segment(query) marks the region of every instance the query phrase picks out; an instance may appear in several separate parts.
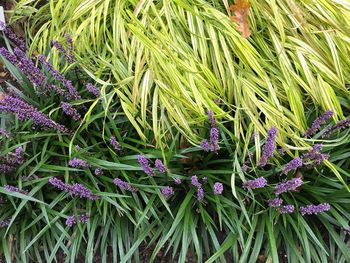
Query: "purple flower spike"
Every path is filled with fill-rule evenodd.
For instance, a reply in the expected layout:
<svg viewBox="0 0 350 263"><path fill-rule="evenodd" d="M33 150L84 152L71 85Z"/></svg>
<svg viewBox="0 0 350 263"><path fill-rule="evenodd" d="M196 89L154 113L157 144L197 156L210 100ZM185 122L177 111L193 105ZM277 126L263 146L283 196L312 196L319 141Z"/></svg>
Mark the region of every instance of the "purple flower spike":
<svg viewBox="0 0 350 263"><path fill-rule="evenodd" d="M85 198L89 199L93 201L97 200L98 197L92 193L89 189L82 185L78 183L74 183L76 184L71 185L69 190L70 194L78 196L81 198Z"/></svg>
<svg viewBox="0 0 350 263"><path fill-rule="evenodd" d="M166 186L162 188L161 191L164 197L167 199L173 195L174 193L173 188L169 186Z"/></svg>
<svg viewBox="0 0 350 263"><path fill-rule="evenodd" d="M132 187L129 183L122 180L118 178L115 178L114 180L114 184L120 188L131 192L136 192L137 190L136 188Z"/></svg>
<svg viewBox="0 0 350 263"><path fill-rule="evenodd" d="M154 172L152 168L151 168L147 159L144 155L138 155L138 161L140 165L144 171L147 175L152 176L154 175Z"/></svg>
<svg viewBox="0 0 350 263"><path fill-rule="evenodd" d="M160 159L156 159L155 161L155 165L158 170L162 173L166 173L167 172L167 168L166 168Z"/></svg>
<svg viewBox="0 0 350 263"><path fill-rule="evenodd" d="M25 194L29 193L28 192L24 190L21 190L17 187L12 186L8 185L5 185L4 187L5 191L10 192L15 192Z"/></svg>
<svg viewBox="0 0 350 263"><path fill-rule="evenodd" d="M53 40L52 43L53 46L58 50L65 56L66 56L66 52L65 48L61 45L62 44L57 41L58 40Z"/></svg>
<svg viewBox="0 0 350 263"><path fill-rule="evenodd" d="M210 146L208 140L204 139L204 141L203 139L200 145L201 149L205 151L205 152L209 152L210 148Z"/></svg>
<svg viewBox="0 0 350 263"><path fill-rule="evenodd" d="M103 173L103 172L102 168L96 168L94 172L95 175L98 176L102 175Z"/></svg>
<svg viewBox="0 0 350 263"><path fill-rule="evenodd" d="M180 178L175 178L174 180L175 184L180 185L182 182Z"/></svg>
<svg viewBox="0 0 350 263"><path fill-rule="evenodd" d="M212 127L210 131L210 150L213 152L217 152L220 148L218 142L219 135L219 131L216 127Z"/></svg>
<svg viewBox="0 0 350 263"><path fill-rule="evenodd" d="M197 200L201 202L204 198L204 192L202 187L199 187L197 190Z"/></svg>
<svg viewBox="0 0 350 263"><path fill-rule="evenodd" d="M327 203L323 203L318 205L313 205L313 204L302 207L299 208L300 212L303 216L306 215L318 214L322 212L325 212L330 210L330 205Z"/></svg>
<svg viewBox="0 0 350 263"><path fill-rule="evenodd" d="M74 215L71 215L70 217L69 215L65 223L68 227L71 227L76 224L76 221Z"/></svg>
<svg viewBox="0 0 350 263"><path fill-rule="evenodd" d="M69 35L71 34L65 33L64 36L66 40L68 47L68 52L66 56L67 56L67 60L69 63L73 63L74 62L73 49L73 40L71 36Z"/></svg>
<svg viewBox="0 0 350 263"><path fill-rule="evenodd" d="M201 182L200 184L196 175L193 175L191 178L191 184L198 188L202 187L201 186Z"/></svg>
<svg viewBox="0 0 350 263"><path fill-rule="evenodd" d="M310 151L302 156L304 162L308 168L312 168L322 163L323 161L328 159L329 157L329 155L327 154L323 154L322 151L323 145L321 144L315 144Z"/></svg>
<svg viewBox="0 0 350 263"><path fill-rule="evenodd" d="M87 168L91 166L87 161L74 157L73 159L68 162L68 164L70 167L77 168Z"/></svg>
<svg viewBox="0 0 350 263"><path fill-rule="evenodd" d="M119 151L123 150L122 149L121 145L120 145L115 136L111 136L110 141L110 143L114 149L114 150Z"/></svg>
<svg viewBox="0 0 350 263"><path fill-rule="evenodd" d="M65 102L61 102L61 106L64 113L69 116L73 118L74 120L78 120L81 119L81 116L78 111L74 108L73 107L71 104Z"/></svg>
<svg viewBox="0 0 350 263"><path fill-rule="evenodd" d="M77 224L77 222L74 215L71 215L70 217L69 215L66 221L66 225L69 227L71 227ZM90 217L88 214L82 214L78 216L78 219L80 223L86 224L88 221Z"/></svg>
<svg viewBox="0 0 350 263"><path fill-rule="evenodd" d="M299 187L301 186L303 182L301 178L299 177L297 177L290 180L277 184L277 186L275 188L275 192L276 196L281 195L279 194L284 193L290 191L294 191Z"/></svg>
<svg viewBox="0 0 350 263"><path fill-rule="evenodd" d="M84 224L86 224L90 218L90 215L88 214L82 214L78 216L79 221Z"/></svg>
<svg viewBox="0 0 350 263"><path fill-rule="evenodd" d="M45 59L47 58L43 55L39 55L38 59L57 81L61 82L65 87L68 91L70 97L68 98L71 99L77 100L81 99L81 97L78 93L75 87L73 86L72 81L66 79L65 76L64 76L56 70L50 62Z"/></svg>
<svg viewBox="0 0 350 263"><path fill-rule="evenodd" d="M274 127L272 127L268 132L268 136L265 144L263 147L263 152L260 161L259 165L262 167L264 167L267 163L269 159L273 154L276 148L275 143L276 138L277 134L277 129Z"/></svg>
<svg viewBox="0 0 350 263"><path fill-rule="evenodd" d="M26 46L25 42L22 38L18 37L16 33L8 26L5 23L1 22L0 23L0 28L4 28L2 29L6 36L14 42L20 49L24 51L26 50Z"/></svg>
<svg viewBox="0 0 350 263"><path fill-rule="evenodd" d="M294 212L295 207L293 206L295 205L284 205L286 206L278 207L277 210L280 214L285 214L289 213L287 214Z"/></svg>
<svg viewBox="0 0 350 263"><path fill-rule="evenodd" d="M268 203L269 207L280 207L282 205L283 201L281 198L276 198L268 200Z"/></svg>
<svg viewBox="0 0 350 263"><path fill-rule="evenodd" d="M221 195L223 191L223 184L218 182L217 181L214 185L214 193L217 195Z"/></svg>
<svg viewBox="0 0 350 263"><path fill-rule="evenodd" d="M92 85L94 84L88 83L86 86L87 90L91 93L96 97L99 97L100 96L100 92L97 88Z"/></svg>
<svg viewBox="0 0 350 263"><path fill-rule="evenodd" d="M7 174L14 172L16 168L14 166L7 164L0 164L0 173Z"/></svg>
<svg viewBox="0 0 350 263"><path fill-rule="evenodd" d="M64 182L63 184L63 181L55 177L51 177L53 178L50 178L48 182L52 185L59 189L63 191L69 191L69 185L65 184Z"/></svg>
<svg viewBox="0 0 350 263"><path fill-rule="evenodd" d="M336 124L325 129L325 131L322 135L321 137L324 138L328 137L337 130L341 130L347 128L350 124L350 117L347 117L346 119L338 121Z"/></svg>
<svg viewBox="0 0 350 263"><path fill-rule="evenodd" d="M298 157L296 158L295 158L285 165L284 170L283 168L282 174L286 174L290 171L293 171L297 169L297 168L302 166L303 164L302 159Z"/></svg>
<svg viewBox="0 0 350 263"><path fill-rule="evenodd" d="M91 191L84 186L80 184L76 183L72 185L67 184L63 183L63 181L57 178L53 177L49 179L49 183L59 189L66 192L71 194L72 195L76 195L82 198L82 197L87 198L94 201L97 200L97 196L93 194L92 193Z"/></svg>
<svg viewBox="0 0 350 263"><path fill-rule="evenodd" d="M267 181L264 177L260 177L258 178L253 180L249 180L243 184L243 188L247 189L251 189L262 188L266 186L267 182Z"/></svg>
<svg viewBox="0 0 350 263"><path fill-rule="evenodd" d="M18 48L14 48L14 54L17 58L17 60L15 64L14 65L18 67L23 74L29 79L31 83L35 84L38 87L43 87L47 81L46 77L38 67L36 67L32 60L27 56L25 52Z"/></svg>
<svg viewBox="0 0 350 263"><path fill-rule="evenodd" d="M0 92L0 112L9 112L15 114L21 120L27 120L31 119L34 124L45 129L54 129L60 132L69 133L69 130L62 125L58 124L29 104L25 102L19 98L4 94Z"/></svg>
<svg viewBox="0 0 350 263"><path fill-rule="evenodd" d="M310 137L314 134L320 129L321 125L333 116L333 111L329 110L330 111L327 111L321 116L315 119L310 128L307 129L304 135L306 137Z"/></svg>
<svg viewBox="0 0 350 263"><path fill-rule="evenodd" d="M209 122L210 123L212 127L216 127L216 123L213 112L210 108L207 113Z"/></svg>

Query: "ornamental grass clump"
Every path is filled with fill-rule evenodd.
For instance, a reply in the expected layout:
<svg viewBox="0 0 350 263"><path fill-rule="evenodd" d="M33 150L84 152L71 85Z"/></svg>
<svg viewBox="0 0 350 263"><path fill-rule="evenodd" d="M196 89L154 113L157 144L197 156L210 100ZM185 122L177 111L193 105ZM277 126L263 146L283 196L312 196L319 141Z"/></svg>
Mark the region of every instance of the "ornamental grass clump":
<svg viewBox="0 0 350 263"><path fill-rule="evenodd" d="M96 52L86 53L101 58L112 54L125 59L96 61L90 64L101 71L91 73L87 67L79 68L82 52L74 51L74 64L67 63L67 57L55 48L48 54L43 54L56 70L75 88L81 99L75 100L68 88L38 63L38 67L47 79L45 96L37 96L37 86L4 58L4 64L18 82L10 79L2 85L6 94L20 99L51 120L69 129L70 133L63 133L52 127L40 128L30 119L20 119L14 114L3 112L2 126L11 136L0 136L2 157L0 164L14 164L15 170L10 174L1 174L0 204L1 220L7 220L0 232L3 238L0 250L8 262L30 262L34 259L41 262L66 261L77 262L83 254L88 262L99 257L102 262L138 262L141 258L150 262L171 258L185 263L190 254L195 262L255 262L261 260L276 262L350 262L349 252L343 230L350 226L347 180L350 169L346 154L350 145L350 140L345 129L340 133L333 132L330 140L317 142L323 130L306 139L302 136L307 127L296 128L299 119L292 116L313 116L321 108L334 109L336 122L339 111L318 99L323 96L321 90L317 89L317 108L310 106L299 115L297 106L291 103L286 106L287 97L296 96L299 88L310 88L301 80L298 85L280 85L284 78L276 77L282 66L275 63L282 58L273 53L265 66L267 70L273 65L270 84L260 91L265 79L253 72L249 64L235 59L228 63L214 64L211 60L229 59L240 48L208 57L201 51L208 41L222 46L232 44L232 37L247 46L250 40L244 40L219 12L214 12L214 2L199 2L204 5L197 8L175 1L161 2L145 1L135 10L130 10L134 3L112 12L116 19L106 19L106 30L96 31L99 27L88 27L96 38L101 38L101 32L108 34L106 45L94 45L93 41L87 42ZM166 49L158 43L172 43L185 36L187 41L176 43L181 46L191 40L191 48L200 46L196 59L189 63L181 52L171 52L169 57L154 56L148 51L154 41L161 53ZM80 121L62 114L61 102L70 103L81 115ZM268 125L276 127L278 133L272 141L275 147L263 147L268 143L262 138ZM71 32L75 49L83 48L75 40L90 36L79 33L87 32L85 27L76 27ZM287 185L277 198L275 187L299 177L302 181L301 186ZM143 50L134 35L135 30L142 31L145 27L151 29L140 39L149 45ZM120 25L125 21L119 16L128 17L128 27L142 17L146 19L128 32ZM303 165L282 173L287 164L297 157L302 158ZM184 31L175 38L167 37L187 22L191 25L191 31ZM209 148L208 154L198 147L199 140L207 135ZM91 15L100 10L102 18L109 7L94 3ZM114 149L110 140L112 136L121 140L122 154ZM96 96L88 90L85 83L97 83L100 94ZM127 34L135 41L117 46L119 36ZM74 17L82 20L86 2L81 2ZM27 190L27 194L5 191L5 185ZM218 137L219 152L210 152L210 136L214 143ZM61 7L62 16L72 11L67 7L75 3L71 2ZM164 8L160 14L162 24L154 14L163 5L177 9ZM185 7L187 19L177 20L167 18L181 15ZM235 87L235 92L215 89L221 85ZM263 152L269 153L265 166L259 165ZM196 96L183 96L190 84L194 91ZM179 23L169 31L161 28L168 23ZM218 26L225 22L228 28L218 34ZM99 78L107 73L109 81L118 80L112 84ZM302 214L304 206L317 215ZM108 2L115 8L128 2ZM181 108L172 98L180 94ZM197 26L203 24L204 36L188 32L202 33ZM197 71L198 63L206 57L207 61ZM286 148L284 157L278 154L280 147ZM326 74L319 74L317 84L321 83ZM134 60L130 51L139 53L138 59ZM277 109L268 104L283 102ZM112 34L108 30L114 26L120 28ZM250 121L251 116L260 116L257 122ZM318 163L322 154L327 154L328 158ZM241 164L250 165L243 174ZM205 108L211 108L213 113L204 114ZM295 141L298 137L302 138L302 147ZM306 68L295 65L298 73ZM209 8L207 15L200 11L205 7ZM171 70L162 69L164 65L172 65ZM290 35L284 48L289 50ZM277 87L281 87L275 95L271 92ZM165 45L170 50L178 45ZM60 5L56 4L50 7L56 10ZM198 14L202 14L201 19L193 19ZM68 43L62 45L70 52ZM167 63L176 58L178 63ZM216 44L207 50L216 50ZM180 63L181 74L176 73ZM263 42L257 41L254 46L259 46ZM311 43L315 33L309 35ZM296 30L306 30L304 25ZM267 27L260 27L263 34ZM115 21L112 27L107 21ZM154 68L142 68L148 64ZM328 212L324 204L330 204ZM59 88L65 92L58 95ZM162 29L162 34L153 34ZM195 114L187 115L190 109ZM173 85L184 89L174 89Z"/></svg>
<svg viewBox="0 0 350 263"><path fill-rule="evenodd" d="M124 1L112 2L105 0L95 2L86 0L80 1L63 0L57 5L48 2L20 0L14 11L14 20L27 18L29 30L25 33L33 40L30 44L32 50L38 49L42 54L54 39L63 39L68 31L74 40L74 55L83 65L83 70L96 79L98 83L104 83L114 94L112 101L120 100L124 112L143 140L147 140L149 127L156 135L154 140L165 148L177 134L172 132L173 127L185 137L197 144L203 136L197 125L203 121L204 109L209 109L224 122L232 124L233 134L239 139L245 138L247 124L253 123L258 131L264 134L268 126L273 125L286 137L299 146L303 145L308 118L307 111L312 108L311 113L332 110L334 120L343 118L344 99L349 97L347 86L350 79L348 57L349 21L350 11L347 1L322 0L316 2L288 0L277 1L232 1L220 0L206 1L202 0L176 1ZM53 64L59 64L60 58L55 56Z"/></svg>

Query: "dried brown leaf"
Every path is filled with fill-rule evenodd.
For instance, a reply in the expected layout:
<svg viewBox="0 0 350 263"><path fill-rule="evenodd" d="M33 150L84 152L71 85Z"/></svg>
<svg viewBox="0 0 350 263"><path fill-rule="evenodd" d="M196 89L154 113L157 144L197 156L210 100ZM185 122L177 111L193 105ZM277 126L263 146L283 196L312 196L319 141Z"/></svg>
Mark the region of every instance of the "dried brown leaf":
<svg viewBox="0 0 350 263"><path fill-rule="evenodd" d="M247 38L250 36L251 32L250 32L248 20L250 12L250 4L248 0L236 0L234 4L230 6L230 10L235 14L231 16L231 20L237 23L237 30L242 33L243 38Z"/></svg>

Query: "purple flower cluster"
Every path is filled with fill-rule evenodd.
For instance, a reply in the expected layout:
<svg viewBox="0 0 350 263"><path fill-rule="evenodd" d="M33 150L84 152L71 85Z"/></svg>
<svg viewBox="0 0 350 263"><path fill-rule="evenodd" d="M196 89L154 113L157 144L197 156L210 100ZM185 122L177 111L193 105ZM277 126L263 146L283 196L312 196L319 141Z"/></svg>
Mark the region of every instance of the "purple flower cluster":
<svg viewBox="0 0 350 263"><path fill-rule="evenodd" d="M8 226L10 224L11 220L9 217L8 219L2 220L0 220L0 228L2 228Z"/></svg>
<svg viewBox="0 0 350 263"><path fill-rule="evenodd" d="M14 54L11 53L6 49L2 47L0 49L0 55L1 55L12 64L18 68L30 81L30 82L34 84L38 87L44 87L46 83L47 79L45 75L42 73L40 69L36 67L32 60L26 56L26 55L22 50L18 48L14 48Z"/></svg>
<svg viewBox="0 0 350 263"><path fill-rule="evenodd" d="M197 189L197 199L198 201L202 201L204 198L204 191L202 187L202 185L199 181L197 175L196 177L195 175L191 177L191 184L195 186Z"/></svg>
<svg viewBox="0 0 350 263"><path fill-rule="evenodd" d="M19 147L15 149L15 157L17 164L22 164L23 162L23 157L24 151L22 146L19 146Z"/></svg>
<svg viewBox="0 0 350 263"><path fill-rule="evenodd" d="M119 151L123 150L122 149L121 145L120 144L117 140L115 136L111 136L110 139L110 143L114 149L114 150Z"/></svg>
<svg viewBox="0 0 350 263"><path fill-rule="evenodd" d="M300 212L303 216L306 215L318 214L322 212L329 211L330 209L330 205L327 203L323 203L318 205L313 205L313 204L302 207L299 208Z"/></svg>
<svg viewBox="0 0 350 263"><path fill-rule="evenodd" d="M113 181L115 185L122 189L132 192L136 192L137 190L136 188L131 186L129 183L122 180L118 178L115 178L114 181Z"/></svg>
<svg viewBox="0 0 350 263"><path fill-rule="evenodd" d="M53 177L49 179L49 183L59 189L65 192L69 193L74 196L78 196L82 198L86 198L94 201L97 200L98 197L95 195L88 189L84 186L80 184L76 183L72 185L64 183L64 182L59 179L55 177Z"/></svg>
<svg viewBox="0 0 350 263"><path fill-rule="evenodd" d="M303 164L302 159L300 157L296 157L298 158L295 158L288 163L287 163L283 169L282 174L286 174L290 171L293 171L297 169L297 168L302 166Z"/></svg>
<svg viewBox="0 0 350 263"><path fill-rule="evenodd" d="M64 36L66 40L68 47L67 57L67 61L70 63L73 63L74 62L73 49L73 40L71 36L67 33L65 33Z"/></svg>
<svg viewBox="0 0 350 263"><path fill-rule="evenodd" d="M174 181L175 184L180 185L182 182L180 178L175 178Z"/></svg>
<svg viewBox="0 0 350 263"><path fill-rule="evenodd" d="M210 123L212 127L216 127L216 121L214 117L213 111L211 110L212 109L208 110L207 114L209 122Z"/></svg>
<svg viewBox="0 0 350 263"><path fill-rule="evenodd" d="M60 132L65 133L69 133L69 130L65 126L58 124L29 104L25 102L19 98L8 95L0 94L0 112L9 112L15 114L21 120L27 120L31 119L34 124L45 129L54 129Z"/></svg>
<svg viewBox="0 0 350 263"><path fill-rule="evenodd" d="M68 62L68 63L72 64L74 62L74 58L72 53L73 49L73 41L70 35L69 34L65 34L66 41L68 45L68 53L66 50L57 40L53 40L52 42L53 46L57 49L64 55Z"/></svg>
<svg viewBox="0 0 350 263"><path fill-rule="evenodd" d="M92 166L86 161L75 157L73 159L68 162L68 164L70 167L77 168L88 168Z"/></svg>
<svg viewBox="0 0 350 263"><path fill-rule="evenodd" d="M162 173L166 173L167 171L167 169L163 163L160 159L156 159L155 161L155 165L158 170Z"/></svg>
<svg viewBox="0 0 350 263"><path fill-rule="evenodd" d="M69 116L73 118L74 120L78 120L81 119L81 116L78 111L74 108L73 107L71 104L65 102L61 102L61 107L64 113Z"/></svg>
<svg viewBox="0 0 350 263"><path fill-rule="evenodd" d="M202 187L198 187L200 188L197 188L197 200L201 202L204 198L204 191Z"/></svg>
<svg viewBox="0 0 350 263"><path fill-rule="evenodd" d="M322 124L323 124L329 119L333 116L333 111L329 110L330 111L327 111L321 116L315 119L310 128L307 129L304 135L306 137L310 137L317 132L320 128Z"/></svg>
<svg viewBox="0 0 350 263"><path fill-rule="evenodd" d="M16 33L9 27L4 23L2 22L0 22L0 27L7 37L15 43L20 49L24 51L26 50L26 46L25 42L22 38L18 37Z"/></svg>
<svg viewBox="0 0 350 263"><path fill-rule="evenodd" d="M266 186L267 185L267 181L264 177L260 177L258 178L253 180L249 180L243 184L243 188L247 189L251 189L262 188Z"/></svg>
<svg viewBox="0 0 350 263"><path fill-rule="evenodd" d="M281 206L277 208L277 211L282 214L285 214L294 212L295 207L293 206L295 205L284 205L286 206Z"/></svg>
<svg viewBox="0 0 350 263"><path fill-rule="evenodd" d="M215 152L216 152L220 149L218 141L219 136L219 132L217 128L216 127L212 127L210 130L210 151Z"/></svg>
<svg viewBox="0 0 350 263"><path fill-rule="evenodd" d="M0 173L7 174L14 172L16 168L13 166L9 164L5 164L7 163L3 164L0 164Z"/></svg>
<svg viewBox="0 0 350 263"><path fill-rule="evenodd" d="M77 222L74 215L71 215L70 217L69 215L66 221L66 225L69 227L70 227L74 226ZM79 215L78 218L79 222L84 223L82 224L86 224L88 221L90 217L88 214L81 214L83 215Z"/></svg>
<svg viewBox="0 0 350 263"><path fill-rule="evenodd" d="M207 139L203 139L205 140L202 140L200 145L201 149L205 151L205 152L209 152L210 151L210 147L209 143Z"/></svg>
<svg viewBox="0 0 350 263"><path fill-rule="evenodd" d="M70 95L67 94L67 98L65 98L69 100L72 99L78 100L81 99L81 98L76 89L73 85L71 81L66 79L63 75L56 70L51 63L47 61L45 56L43 55L39 55L38 59L57 81L61 82L65 87Z"/></svg>
<svg viewBox="0 0 350 263"><path fill-rule="evenodd" d="M90 215L86 213L84 214L82 214L78 216L79 221L82 223L86 224L90 218Z"/></svg>
<svg viewBox="0 0 350 263"><path fill-rule="evenodd" d="M102 168L96 168L94 172L95 175L98 176L102 175L103 173L103 172Z"/></svg>
<svg viewBox="0 0 350 263"><path fill-rule="evenodd" d="M323 133L321 137L324 138L328 137L337 130L341 130L347 128L350 124L350 117L347 117L346 119L338 121L335 125L331 126L326 128L324 133Z"/></svg>
<svg viewBox="0 0 350 263"><path fill-rule="evenodd" d="M202 140L201 144L200 145L201 149L207 152L209 152L209 151L217 153L217 152L220 148L219 143L219 131L217 127L216 126L216 122L212 110L209 110L208 113L208 118L211 125L210 134L210 144L207 139Z"/></svg>
<svg viewBox="0 0 350 263"><path fill-rule="evenodd" d="M99 97L100 96L100 92L97 88L92 85L94 84L88 83L86 86L87 90L91 93L96 97Z"/></svg>
<svg viewBox="0 0 350 263"><path fill-rule="evenodd" d="M312 168L322 163L323 161L328 159L329 158L329 154L324 154L321 152L323 147L323 145L321 144L315 144L310 151L302 156L303 160L307 167Z"/></svg>
<svg viewBox="0 0 350 263"><path fill-rule="evenodd" d="M5 191L10 192L16 192L24 194L25 194L29 193L25 190L20 190L18 187L7 185L4 186Z"/></svg>
<svg viewBox="0 0 350 263"><path fill-rule="evenodd" d="M300 177L296 177L292 179L281 183L277 184L275 188L275 192L276 196L281 195L279 194L284 193L290 191L294 191L299 187L301 186L303 182L301 178Z"/></svg>
<svg viewBox="0 0 350 263"><path fill-rule="evenodd" d="M173 188L169 186L166 186L162 188L161 191L164 197L167 199L173 195L174 193Z"/></svg>
<svg viewBox="0 0 350 263"><path fill-rule="evenodd" d="M218 182L215 182L214 187L214 194L219 195L221 195L223 191L223 184Z"/></svg>
<svg viewBox="0 0 350 263"><path fill-rule="evenodd" d="M199 181L197 176L195 175L194 174L191 178L191 184L198 188L201 187L201 183Z"/></svg>
<svg viewBox="0 0 350 263"><path fill-rule="evenodd" d="M73 215L70 216L69 215L65 223L68 227L71 227L76 224L75 216Z"/></svg>
<svg viewBox="0 0 350 263"><path fill-rule="evenodd" d="M74 183L76 184L70 185L70 187L69 192L73 195L79 196L81 198L86 198L95 201L97 198L97 196L92 194L92 193L89 189L82 185L78 183Z"/></svg>
<svg viewBox="0 0 350 263"><path fill-rule="evenodd" d="M66 51L65 49L59 41L55 40L53 40L52 43L53 46L58 50L66 57L67 53L66 55Z"/></svg>
<svg viewBox="0 0 350 263"><path fill-rule="evenodd" d="M268 136L265 144L263 147L263 151L259 164L262 167L264 167L267 163L269 159L273 154L276 148L275 143L276 138L277 134L277 129L274 127L272 127L268 132Z"/></svg>
<svg viewBox="0 0 350 263"><path fill-rule="evenodd" d="M281 198L276 198L268 200L268 203L269 207L280 207L282 205L283 201Z"/></svg>
<svg viewBox="0 0 350 263"><path fill-rule="evenodd" d="M138 155L138 161L140 165L144 171L147 175L152 176L154 175L154 172L152 168L151 168L147 159L144 155Z"/></svg>

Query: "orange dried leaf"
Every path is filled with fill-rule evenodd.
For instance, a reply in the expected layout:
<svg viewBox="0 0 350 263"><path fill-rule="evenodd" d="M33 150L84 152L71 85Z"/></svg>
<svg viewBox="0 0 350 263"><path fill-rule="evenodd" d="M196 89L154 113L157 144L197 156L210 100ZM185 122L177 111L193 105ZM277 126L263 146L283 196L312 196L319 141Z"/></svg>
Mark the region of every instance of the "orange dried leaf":
<svg viewBox="0 0 350 263"><path fill-rule="evenodd" d="M247 38L251 35L249 27L248 19L250 12L250 5L249 1L245 0L236 0L234 5L230 5L230 9L235 14L230 19L238 24L237 29L238 31L242 33L243 38Z"/></svg>

